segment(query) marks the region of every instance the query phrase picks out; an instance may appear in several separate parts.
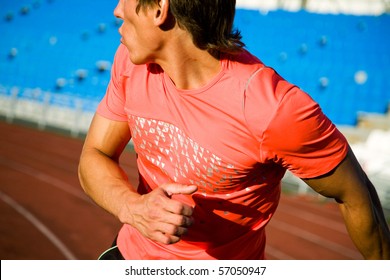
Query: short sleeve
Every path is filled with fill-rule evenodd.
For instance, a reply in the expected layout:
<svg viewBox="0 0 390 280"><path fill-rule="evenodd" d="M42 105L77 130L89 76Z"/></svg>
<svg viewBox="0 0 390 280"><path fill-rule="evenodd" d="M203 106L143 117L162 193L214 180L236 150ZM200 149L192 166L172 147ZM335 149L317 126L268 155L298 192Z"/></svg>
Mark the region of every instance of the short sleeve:
<svg viewBox="0 0 390 280"><path fill-rule="evenodd" d="M320 107L311 97L296 87L292 87L282 98L263 136L262 146L262 151L267 159L278 162L297 176L303 178L314 178L326 174L335 168L345 157L347 153L348 147L346 139L331 121L325 116Z"/></svg>
<svg viewBox="0 0 390 280"><path fill-rule="evenodd" d="M301 178L314 178L325 174L331 171L345 158L348 148L348 144L345 138L332 122L325 116L320 107L309 95L294 85L286 81L272 69L265 67L252 76L247 86L245 101L245 113L248 125L259 144L259 161L264 163L271 162L279 164Z"/></svg>
<svg viewBox="0 0 390 280"><path fill-rule="evenodd" d="M125 91L123 85L123 74L125 73L128 62L128 57L127 50L124 45L120 45L115 55L114 61L111 72L111 76L109 84L106 91L105 95L99 104L97 108L97 113L102 116L115 121L127 121L127 115L125 111L126 96Z"/></svg>

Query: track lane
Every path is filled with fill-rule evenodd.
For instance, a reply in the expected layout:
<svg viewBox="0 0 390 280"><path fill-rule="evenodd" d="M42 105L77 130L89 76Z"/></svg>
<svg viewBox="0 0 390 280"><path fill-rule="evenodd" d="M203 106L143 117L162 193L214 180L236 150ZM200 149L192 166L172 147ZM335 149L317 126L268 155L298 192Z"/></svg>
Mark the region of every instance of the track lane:
<svg viewBox="0 0 390 280"><path fill-rule="evenodd" d="M283 195L275 215L269 224L267 230L267 234L268 244L274 249L283 251L285 254L294 256L295 259L320 259L324 260L331 259L344 260L353 259L362 259L362 257L354 245L347 232L341 215L335 202L327 200L321 201L303 196L299 196ZM278 257L274 257L271 253L271 259L278 259Z"/></svg>
<svg viewBox="0 0 390 280"><path fill-rule="evenodd" d="M28 210L21 205L13 199L7 195L0 191L0 199L14 210L20 215L28 221L50 241L61 253L66 259L71 260L75 260L76 258L74 254L70 250L51 230L34 215Z"/></svg>
<svg viewBox="0 0 390 280"><path fill-rule="evenodd" d="M0 122L0 191L13 199L38 219L60 239L78 259L96 259L110 244L121 225L116 219L90 201L83 192L77 179L77 167L83 141L60 135ZM267 230L268 243L266 253L268 259L339 259L360 258L347 234L340 214L335 204L323 203L302 197L282 195L279 207ZM1 209L9 209L1 214L2 222L0 232L9 232L0 242L0 259L64 259L63 254L26 221L17 212L4 202L0 202ZM120 160L132 184L136 184L138 177L134 153L127 150ZM35 246L39 243L41 248L51 248L50 252L33 250L31 254L18 248L29 245ZM31 232L35 242L21 240L24 232ZM12 250L19 253L9 254ZM345 251L352 250L346 256ZM10 230L6 225L12 225ZM17 234L10 233L17 230Z"/></svg>

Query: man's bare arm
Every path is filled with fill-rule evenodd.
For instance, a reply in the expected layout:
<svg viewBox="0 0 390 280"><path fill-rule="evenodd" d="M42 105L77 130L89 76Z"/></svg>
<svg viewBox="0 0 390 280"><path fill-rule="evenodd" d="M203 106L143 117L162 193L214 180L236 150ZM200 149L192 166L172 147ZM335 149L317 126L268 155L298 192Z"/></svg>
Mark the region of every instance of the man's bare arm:
<svg viewBox="0 0 390 280"><path fill-rule="evenodd" d="M350 148L346 157L340 165L327 175L312 179L304 179L305 182L316 191L324 196L334 198L339 204L348 231L354 243L358 249L366 259L390 259L390 234L378 196L374 187L361 167Z"/></svg>
<svg viewBox="0 0 390 280"><path fill-rule="evenodd" d="M193 209L189 206L171 199L171 194L190 194L196 191L197 187L168 183L163 185L146 195L137 194L135 187L130 185L124 172L119 165L119 158L131 137L127 122L118 122L109 120L97 114L93 120L81 154L79 166L79 174L80 182L84 190L96 203L119 219L122 223L126 223L135 227L146 237L165 244L173 243L180 240L180 236L186 233L188 228L192 223L191 217Z"/></svg>

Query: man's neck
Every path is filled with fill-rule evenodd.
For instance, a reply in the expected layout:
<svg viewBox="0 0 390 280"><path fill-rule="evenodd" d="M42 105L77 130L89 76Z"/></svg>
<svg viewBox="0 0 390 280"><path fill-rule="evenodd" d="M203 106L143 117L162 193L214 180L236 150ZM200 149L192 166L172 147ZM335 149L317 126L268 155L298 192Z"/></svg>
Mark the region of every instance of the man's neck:
<svg viewBox="0 0 390 280"><path fill-rule="evenodd" d="M162 55L160 59L156 59L156 63L160 65L164 71L170 78L177 88L186 90L199 88L205 85L217 75L221 70L221 65L219 59L215 57L206 51L198 48L192 43L192 39L186 38L181 38L185 40L172 40L170 45L165 48L167 51L165 55Z"/></svg>

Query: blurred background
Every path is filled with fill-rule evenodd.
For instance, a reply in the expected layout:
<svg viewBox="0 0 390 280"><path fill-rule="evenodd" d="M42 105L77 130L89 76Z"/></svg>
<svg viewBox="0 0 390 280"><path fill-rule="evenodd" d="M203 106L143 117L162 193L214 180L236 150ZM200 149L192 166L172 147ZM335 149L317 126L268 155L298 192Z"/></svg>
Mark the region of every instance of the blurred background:
<svg viewBox="0 0 390 280"><path fill-rule="evenodd" d="M321 106L323 110L347 137L359 160L376 187L387 216L390 211L390 5L388 0L238 0L235 25L241 32L248 49L265 63L274 68L285 78L310 94ZM112 15L118 1L110 0L89 1L79 0L0 0L0 120L6 127L23 125L26 129L34 129L33 133L53 131L76 141L73 161L77 161L79 149L97 105L104 94L110 78L110 70L114 54L119 42L118 29L121 22ZM22 210L29 211L28 207L14 199L5 186L7 181L4 175L11 164L3 147L0 156L0 197L10 205L19 205ZM285 193L294 194L325 201L310 190L302 181L287 173L283 181ZM0 236L0 257L4 259L11 258L34 258L34 255L19 255L14 247L5 244L4 238ZM77 185L76 162L73 166L69 176L74 175L69 184ZM2 213L3 222L0 233L12 233L4 223L10 223ZM0 139L5 147L11 140L3 130L0 134ZM111 221L110 226L113 234L119 225ZM87 258L91 256L86 253L75 258ZM47 175L46 180L59 178ZM42 146L50 146L43 141ZM279 251L278 257L284 258Z"/></svg>

